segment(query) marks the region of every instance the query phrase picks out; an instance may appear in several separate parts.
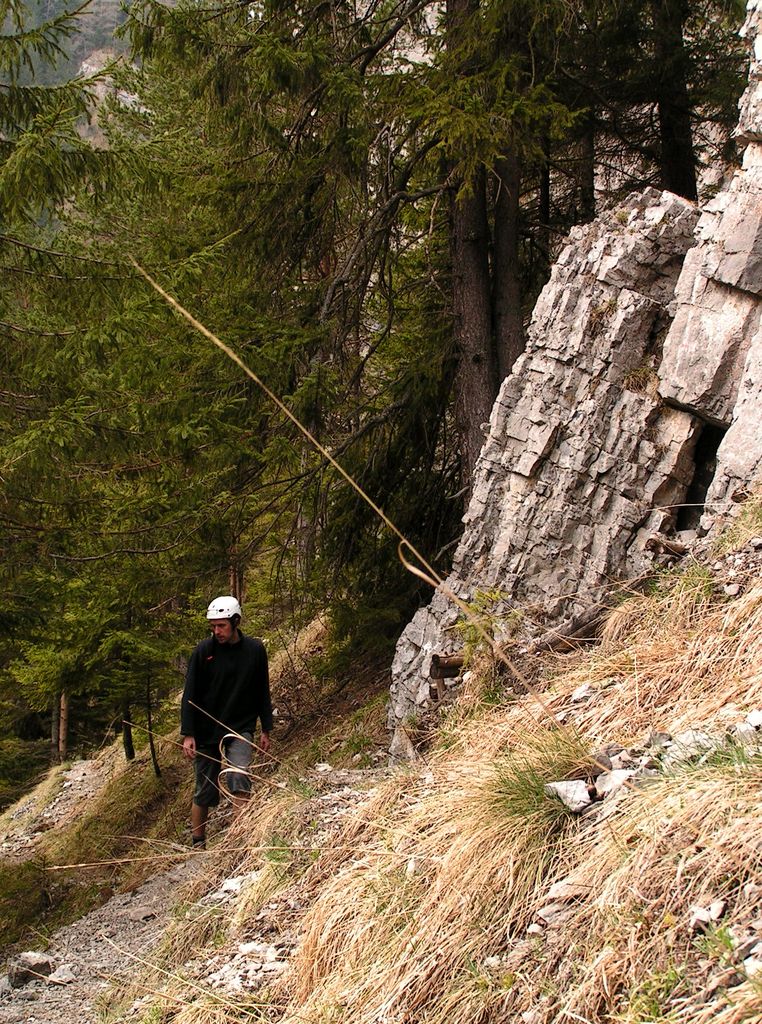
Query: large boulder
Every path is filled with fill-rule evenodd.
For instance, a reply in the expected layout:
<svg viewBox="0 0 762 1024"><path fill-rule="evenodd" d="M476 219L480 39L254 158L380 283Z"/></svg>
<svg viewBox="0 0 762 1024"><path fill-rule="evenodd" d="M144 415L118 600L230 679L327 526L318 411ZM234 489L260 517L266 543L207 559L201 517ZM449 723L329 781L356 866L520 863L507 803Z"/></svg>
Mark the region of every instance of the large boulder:
<svg viewBox="0 0 762 1024"><path fill-rule="evenodd" d="M670 320L667 309L699 215L693 204L672 194L649 189L588 225L573 230L536 305L528 334L528 346L502 387L491 417L489 432L475 470L471 501L464 520L465 530L446 586L468 602L482 593L499 591L497 611L519 608L540 628L574 615L602 598L612 581L641 571L645 545L651 534L675 521L667 507L681 502L691 482L698 418L689 412L667 407L656 390L662 342ZM398 643L392 670L393 716L398 721L427 699L430 655L458 648L458 635L448 631L459 615L456 607L442 591L409 624Z"/></svg>

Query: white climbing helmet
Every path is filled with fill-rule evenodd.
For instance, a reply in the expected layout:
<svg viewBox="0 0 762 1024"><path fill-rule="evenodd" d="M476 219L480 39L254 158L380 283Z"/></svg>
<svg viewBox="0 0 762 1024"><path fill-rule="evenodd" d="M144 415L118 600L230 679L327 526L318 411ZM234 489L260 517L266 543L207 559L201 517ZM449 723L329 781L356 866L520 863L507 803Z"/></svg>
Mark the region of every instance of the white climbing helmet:
<svg viewBox="0 0 762 1024"><path fill-rule="evenodd" d="M240 604L236 598L232 596L221 596L214 599L207 608L207 620L224 619L228 619L236 615L240 617L242 613Z"/></svg>

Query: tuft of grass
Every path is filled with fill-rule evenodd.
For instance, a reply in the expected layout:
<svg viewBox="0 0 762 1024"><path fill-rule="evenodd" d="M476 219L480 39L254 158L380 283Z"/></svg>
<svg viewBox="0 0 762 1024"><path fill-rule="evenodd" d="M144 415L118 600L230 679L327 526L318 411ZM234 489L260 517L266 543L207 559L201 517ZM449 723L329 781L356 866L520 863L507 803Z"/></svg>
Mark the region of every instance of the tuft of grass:
<svg viewBox="0 0 762 1024"><path fill-rule="evenodd" d="M546 793L545 787L548 782L584 777L593 764L593 758L589 748L575 730L565 729L539 729L532 737L531 743L510 751L495 764L494 784L489 790L487 805L491 813L517 820L527 832L535 834L538 842L544 843L552 836L563 831L571 815L562 803Z"/></svg>
<svg viewBox="0 0 762 1024"><path fill-rule="evenodd" d="M673 1002L686 992L686 981L683 968L676 964L655 971L649 976L639 980L629 994L626 1008L615 1015L613 1019L621 1024L665 1024L678 1020L677 1009Z"/></svg>
<svg viewBox="0 0 762 1024"><path fill-rule="evenodd" d="M622 647L628 637L639 634L647 638L665 627L675 630L685 630L696 624L716 596L716 585L711 570L695 561L679 569L666 569L656 573L644 594L636 594L623 602L609 614L602 631L603 648Z"/></svg>
<svg viewBox="0 0 762 1024"><path fill-rule="evenodd" d="M713 550L716 555L721 555L736 551L743 547L753 538L762 536L762 488L757 488L744 503L737 517L727 529L723 531L714 546Z"/></svg>
<svg viewBox="0 0 762 1024"><path fill-rule="evenodd" d="M690 570L684 582L676 574L665 580L666 590L633 598L614 614L614 624L605 629L603 645L592 655L568 656L552 685L556 694L550 701L555 711L569 710L569 695L582 684L588 684L596 691L607 691L574 712L579 729L583 729L592 742L628 742L634 737L642 737L655 728L674 732L712 722L728 705L751 709L762 706L762 680L758 668L762 654L762 583L751 587L741 596L730 603L711 589L703 570Z"/></svg>

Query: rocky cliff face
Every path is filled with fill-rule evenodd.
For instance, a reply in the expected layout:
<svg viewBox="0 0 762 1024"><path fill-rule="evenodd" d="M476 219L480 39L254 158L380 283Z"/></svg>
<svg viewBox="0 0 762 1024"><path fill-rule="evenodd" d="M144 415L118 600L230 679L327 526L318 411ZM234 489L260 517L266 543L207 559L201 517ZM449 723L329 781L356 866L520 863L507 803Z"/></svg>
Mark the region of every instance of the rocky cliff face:
<svg viewBox="0 0 762 1024"><path fill-rule="evenodd" d="M447 587L469 602L488 592L496 615L516 610L528 635L554 628L563 634L608 598L616 584L644 573L666 546L689 544L697 532L711 529L714 514L746 487L762 463L762 335L760 327L762 276L762 88L760 81L762 0L751 0L745 31L755 48L749 86L742 100L738 136L745 148L744 162L729 184L702 212L675 195L650 190L572 233L535 308L526 351L502 385L474 477L472 498ZM457 609L443 593L437 593L428 607L418 612L399 640L392 668L392 726L428 700L431 655L458 650Z"/></svg>

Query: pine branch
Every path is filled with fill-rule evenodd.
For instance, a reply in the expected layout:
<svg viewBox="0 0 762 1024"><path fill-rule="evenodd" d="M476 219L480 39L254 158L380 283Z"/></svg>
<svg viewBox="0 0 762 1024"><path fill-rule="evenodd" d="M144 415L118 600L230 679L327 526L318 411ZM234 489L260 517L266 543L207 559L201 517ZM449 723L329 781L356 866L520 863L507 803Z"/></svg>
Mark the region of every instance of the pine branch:
<svg viewBox="0 0 762 1024"><path fill-rule="evenodd" d="M8 8L13 7L12 14L16 29L13 33L0 35L0 75L9 77L14 84L21 70L25 69L33 74L35 57L46 64L54 64L57 58L67 56L62 44L78 30L78 19L90 4L90 0L86 0L80 7L71 12L66 12L32 29L24 29L23 5L9 4L0 5L0 14L8 14ZM0 24L5 19L0 18Z"/></svg>

